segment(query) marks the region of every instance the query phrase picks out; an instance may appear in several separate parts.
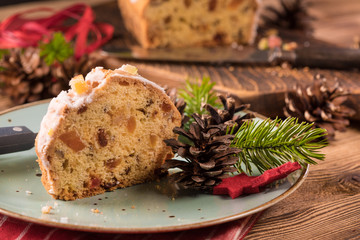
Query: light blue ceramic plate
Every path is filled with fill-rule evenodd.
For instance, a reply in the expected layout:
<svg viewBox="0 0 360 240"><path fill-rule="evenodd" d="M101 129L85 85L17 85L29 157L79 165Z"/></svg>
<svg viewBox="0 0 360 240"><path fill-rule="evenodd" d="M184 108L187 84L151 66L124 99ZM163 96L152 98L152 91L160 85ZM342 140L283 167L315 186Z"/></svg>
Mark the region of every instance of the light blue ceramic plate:
<svg viewBox="0 0 360 240"><path fill-rule="evenodd" d="M185 193L174 196L168 186L166 181L149 183L118 190L89 198L73 201L54 200L44 189L40 180L40 171L36 159L36 152L32 149L24 152L0 155L0 213L27 221L45 225L76 230L103 232L135 233L161 232L192 229L214 225L238 219L265 209L287 197L301 185L307 174L307 169L295 172L283 183L276 188L272 188L260 193L232 199L230 197L196 193ZM42 101L8 110L0 115L0 126L25 126L37 133L42 118L47 111L48 101ZM51 214L42 214L42 206L52 206ZM98 209L101 213L93 213L91 209Z"/></svg>

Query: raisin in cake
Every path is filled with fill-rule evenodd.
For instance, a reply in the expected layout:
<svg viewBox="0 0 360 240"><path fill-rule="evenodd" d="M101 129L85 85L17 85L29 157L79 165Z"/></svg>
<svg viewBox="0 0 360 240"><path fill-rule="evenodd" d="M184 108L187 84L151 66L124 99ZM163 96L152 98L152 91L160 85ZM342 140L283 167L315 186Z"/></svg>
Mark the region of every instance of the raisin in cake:
<svg viewBox="0 0 360 240"><path fill-rule="evenodd" d="M171 149L164 144L163 140L175 137L172 129L176 126L180 126L181 120L180 114L165 92L160 87L138 75L136 67L125 65L115 70L94 69L84 78L80 75L70 81L71 89L67 92L63 91L51 101L47 112L42 121L40 130L36 140L36 149L38 160L42 173L42 182L49 194L57 199L72 200L87 197L108 191L133 185L153 180L158 176L160 167L165 159L172 157Z"/></svg>
<svg viewBox="0 0 360 240"><path fill-rule="evenodd" d="M227 45L233 42L240 44L245 44L252 43L256 32L257 18L258 0L118 0L119 5L126 28L133 34L141 45L145 48L169 47L204 46Z"/></svg>

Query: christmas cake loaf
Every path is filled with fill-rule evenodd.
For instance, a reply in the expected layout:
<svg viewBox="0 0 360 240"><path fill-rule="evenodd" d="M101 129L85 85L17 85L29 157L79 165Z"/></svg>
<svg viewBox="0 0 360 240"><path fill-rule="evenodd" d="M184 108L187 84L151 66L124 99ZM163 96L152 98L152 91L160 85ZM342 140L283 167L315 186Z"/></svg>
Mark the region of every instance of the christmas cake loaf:
<svg viewBox="0 0 360 240"><path fill-rule="evenodd" d="M42 182L49 194L57 199L72 200L91 196L108 191L133 185L156 179L160 173L159 169L165 159L172 157L172 151L162 140L175 137L172 129L181 124L181 115L164 91L160 87L138 75L136 67L125 65L115 70L105 70L99 67L92 70L84 79L81 74L70 81L71 89L67 92L63 91L50 102L47 113L42 120L40 130L36 139L36 151L42 174Z"/></svg>
<svg viewBox="0 0 360 240"><path fill-rule="evenodd" d="M119 5L125 25L129 31L133 34L141 45L145 48L168 47L203 46L226 45L234 42L241 44L246 44L251 43L256 32L256 22L258 5L257 0L118 0Z"/></svg>

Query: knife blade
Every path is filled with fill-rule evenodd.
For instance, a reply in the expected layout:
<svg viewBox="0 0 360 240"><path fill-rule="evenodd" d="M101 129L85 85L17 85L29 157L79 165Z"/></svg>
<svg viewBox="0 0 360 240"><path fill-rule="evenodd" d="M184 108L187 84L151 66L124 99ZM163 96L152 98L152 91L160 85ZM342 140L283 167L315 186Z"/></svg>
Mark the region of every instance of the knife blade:
<svg viewBox="0 0 360 240"><path fill-rule="evenodd" d="M0 154L3 154L15 152L22 151L30 149L35 146L34 145L35 139L37 134L28 129L27 127L23 126L14 126L10 127L1 127L0 130Z"/></svg>
<svg viewBox="0 0 360 240"><path fill-rule="evenodd" d="M218 64L231 63L249 65L275 65L284 62L288 62L296 67L312 67L338 69L351 69L360 67L360 49L351 49L332 47L316 47L299 48L292 51L284 51L279 49L264 51L248 46L240 49L229 47L204 48L200 47L189 48L159 49L146 49L136 46L128 48L117 48L112 46L103 49L103 53L109 56L129 60L142 60L149 61L172 62L212 63Z"/></svg>

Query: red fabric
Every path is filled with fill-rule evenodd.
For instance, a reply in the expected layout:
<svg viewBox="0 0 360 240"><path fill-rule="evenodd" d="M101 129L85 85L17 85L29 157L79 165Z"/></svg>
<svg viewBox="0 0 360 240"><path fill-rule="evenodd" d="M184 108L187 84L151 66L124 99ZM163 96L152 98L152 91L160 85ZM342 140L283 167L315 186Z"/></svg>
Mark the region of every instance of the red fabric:
<svg viewBox="0 0 360 240"><path fill-rule="evenodd" d="M75 57L78 58L85 54L93 51L112 38L114 29L111 25L103 23L94 23L95 16L90 6L83 4L76 4L57 12L50 8L44 8L46 7L32 9L13 15L4 20L0 24L0 49L5 49L18 47L22 48L32 46L37 46L40 41L48 41L53 32L60 31L64 33L67 40L75 40ZM26 18L27 15L42 12L55 12L54 14L48 17L36 18ZM69 19L75 20L75 24L69 26L64 24L65 20ZM92 42L88 42L88 38L90 35L96 39Z"/></svg>
<svg viewBox="0 0 360 240"><path fill-rule="evenodd" d="M228 194L231 198L235 198L243 194L247 194L256 193L260 191L260 187L265 186L277 180L284 178L292 172L301 168L300 164L296 162L292 163L293 162L288 162L278 167L266 171L261 175L256 177L252 176L248 176L244 173L231 177L222 180L222 181L219 185L215 186L213 190L213 194L218 195L226 195Z"/></svg>
<svg viewBox="0 0 360 240"><path fill-rule="evenodd" d="M136 240L140 239L153 240L165 240L169 239L186 240L220 240L224 239L233 240L242 240L250 230L260 216L262 212L237 220L231 222L209 227L192 230L174 232L164 233L142 234L117 234L95 233L67 230L58 228L54 228L26 222L6 216L0 214L0 239L5 240L37 240L41 239L52 240L95 240L99 239L106 240Z"/></svg>

